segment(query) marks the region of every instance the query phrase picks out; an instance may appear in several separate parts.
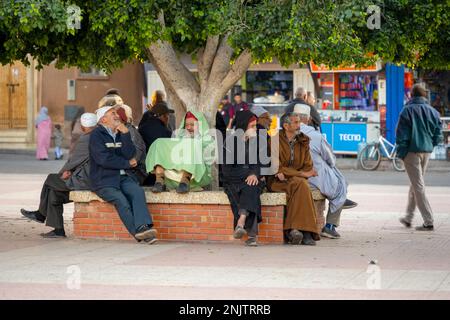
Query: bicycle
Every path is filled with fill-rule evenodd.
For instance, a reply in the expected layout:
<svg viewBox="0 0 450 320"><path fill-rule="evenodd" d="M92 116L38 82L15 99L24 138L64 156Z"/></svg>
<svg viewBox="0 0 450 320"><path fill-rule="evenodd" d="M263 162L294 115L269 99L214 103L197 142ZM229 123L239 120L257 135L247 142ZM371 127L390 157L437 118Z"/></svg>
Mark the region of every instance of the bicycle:
<svg viewBox="0 0 450 320"><path fill-rule="evenodd" d="M377 169L381 162L382 156L381 150L389 160L392 160L395 170L402 172L405 171L404 163L397 155L397 146L391 143L387 140L381 135L379 136L378 142L370 143L365 146L361 151L359 155L359 159L361 167L365 170L373 171ZM392 151L388 152L388 147ZM380 127L376 127L377 129Z"/></svg>

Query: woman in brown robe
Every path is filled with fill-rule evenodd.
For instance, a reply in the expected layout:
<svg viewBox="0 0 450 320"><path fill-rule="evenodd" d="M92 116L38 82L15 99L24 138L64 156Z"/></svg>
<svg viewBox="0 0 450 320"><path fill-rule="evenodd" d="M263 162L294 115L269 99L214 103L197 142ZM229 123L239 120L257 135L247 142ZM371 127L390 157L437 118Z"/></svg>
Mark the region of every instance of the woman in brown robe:
<svg viewBox="0 0 450 320"><path fill-rule="evenodd" d="M282 130L280 130L278 136L272 137L272 139L279 138L279 164L278 173L274 176L269 177L268 182L268 189L274 192L285 192L287 196L287 213L284 223L284 231L290 243L295 244L315 245L315 241L320 239L317 228L315 208L312 196L307 179L317 174L313 168L313 162L309 150L309 138L302 133L299 133L300 121L298 115L289 113L282 116L281 121ZM272 152L272 156L276 156L277 152Z"/></svg>

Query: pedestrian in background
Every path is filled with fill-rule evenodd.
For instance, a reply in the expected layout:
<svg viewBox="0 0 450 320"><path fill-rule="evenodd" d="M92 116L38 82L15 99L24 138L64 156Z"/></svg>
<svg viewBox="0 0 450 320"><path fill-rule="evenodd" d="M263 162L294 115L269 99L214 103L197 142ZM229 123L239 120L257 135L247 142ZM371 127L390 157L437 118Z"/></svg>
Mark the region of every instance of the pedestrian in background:
<svg viewBox="0 0 450 320"><path fill-rule="evenodd" d="M396 131L397 154L404 162L406 171L411 183L409 191L406 216L401 218L400 222L410 229L416 207L418 207L423 219L423 225L415 228L419 231L430 231L434 229L434 224L432 210L429 202L425 194L425 186L424 177L427 167L430 154L433 150L442 140L442 127L438 111L431 107L426 99L427 93L424 87L419 84L415 84L412 89L412 99L406 103L400 115Z"/></svg>
<svg viewBox="0 0 450 320"><path fill-rule="evenodd" d="M48 160L48 151L50 147L50 142L52 134L52 122L48 114L48 110L46 106L42 106L39 113L35 123L37 131L37 143L36 158L40 160Z"/></svg>
<svg viewBox="0 0 450 320"><path fill-rule="evenodd" d="M59 160L63 158L62 146L64 135L63 137L63 133L61 129L61 125L57 124L54 127L54 129L52 137L54 139L55 151L54 149L55 155L55 160Z"/></svg>

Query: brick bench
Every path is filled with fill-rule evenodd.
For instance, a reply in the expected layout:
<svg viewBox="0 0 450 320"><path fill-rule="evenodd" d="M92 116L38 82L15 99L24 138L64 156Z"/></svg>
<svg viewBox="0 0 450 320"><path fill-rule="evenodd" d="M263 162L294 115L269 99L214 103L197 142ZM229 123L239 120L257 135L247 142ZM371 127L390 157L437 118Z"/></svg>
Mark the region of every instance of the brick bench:
<svg viewBox="0 0 450 320"><path fill-rule="evenodd" d="M233 216L228 199L225 193L220 191L213 191L193 192L181 195L173 191L155 194L145 188L147 204L153 218L154 226L158 231L158 239L172 241L237 242L242 241L233 239ZM88 191L72 191L69 198L74 202L73 227L74 236L78 238L90 238L115 240L120 239L126 239L133 240L122 223L113 205L105 202L92 192ZM259 243L276 244L283 243L283 225L284 209L286 202L286 195L282 193L263 193L261 197L263 222L259 225L259 234L258 239ZM323 210L318 216L318 227L323 225ZM321 198L314 201L317 209L319 203L324 202ZM314 198L319 198L320 193L313 194Z"/></svg>

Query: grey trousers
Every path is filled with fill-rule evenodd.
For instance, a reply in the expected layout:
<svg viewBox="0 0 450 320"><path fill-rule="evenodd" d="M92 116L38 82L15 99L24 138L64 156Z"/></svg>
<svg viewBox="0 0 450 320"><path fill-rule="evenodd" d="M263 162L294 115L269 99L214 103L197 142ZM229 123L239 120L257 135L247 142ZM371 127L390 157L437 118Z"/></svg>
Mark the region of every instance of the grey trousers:
<svg viewBox="0 0 450 320"><path fill-rule="evenodd" d="M418 207L423 219L425 227L433 225L433 217L431 207L425 193L425 186L424 177L430 154L428 153L417 153L409 152L404 160L405 168L411 183L409 191L408 200L405 219L411 223L414 216L414 212L417 206Z"/></svg>
<svg viewBox="0 0 450 320"><path fill-rule="evenodd" d="M342 207L340 209L333 213L331 211L329 207L328 210L326 219L326 223L332 224L336 226L337 228L340 224L340 219L342 211L343 210Z"/></svg>

